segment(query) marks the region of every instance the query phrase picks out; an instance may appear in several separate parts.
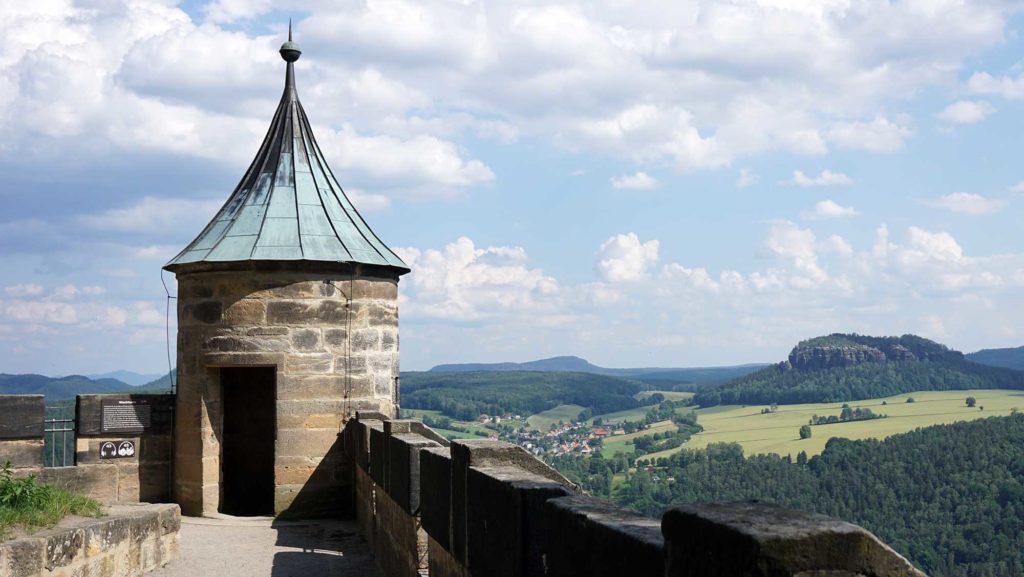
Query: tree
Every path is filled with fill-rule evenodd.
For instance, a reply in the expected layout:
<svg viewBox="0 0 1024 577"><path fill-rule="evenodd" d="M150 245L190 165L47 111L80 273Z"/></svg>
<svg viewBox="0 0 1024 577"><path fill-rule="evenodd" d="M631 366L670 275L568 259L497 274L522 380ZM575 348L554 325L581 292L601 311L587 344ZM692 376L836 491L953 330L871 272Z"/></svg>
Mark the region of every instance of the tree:
<svg viewBox="0 0 1024 577"><path fill-rule="evenodd" d="M976 406L976 398L972 396L966 398L966 406L972 408Z"/></svg>
<svg viewBox="0 0 1024 577"><path fill-rule="evenodd" d="M799 434L801 439L809 439L812 435L812 431L810 425L802 425L799 430Z"/></svg>

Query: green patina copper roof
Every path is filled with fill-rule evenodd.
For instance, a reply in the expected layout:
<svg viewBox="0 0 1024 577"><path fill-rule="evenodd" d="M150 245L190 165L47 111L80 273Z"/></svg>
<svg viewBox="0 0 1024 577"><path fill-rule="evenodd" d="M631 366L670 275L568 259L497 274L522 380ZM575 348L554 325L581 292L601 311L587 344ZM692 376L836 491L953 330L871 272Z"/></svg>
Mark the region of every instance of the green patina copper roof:
<svg viewBox="0 0 1024 577"><path fill-rule="evenodd" d="M191 263L234 263L246 261L302 261L369 264L397 269L400 275L410 271L408 266L376 236L351 203L334 177L315 139L295 88L293 64L301 54L289 31L289 41L282 46L281 53L287 64L285 89L269 130L255 158L231 196L204 230L179 254L163 267L173 272Z"/></svg>

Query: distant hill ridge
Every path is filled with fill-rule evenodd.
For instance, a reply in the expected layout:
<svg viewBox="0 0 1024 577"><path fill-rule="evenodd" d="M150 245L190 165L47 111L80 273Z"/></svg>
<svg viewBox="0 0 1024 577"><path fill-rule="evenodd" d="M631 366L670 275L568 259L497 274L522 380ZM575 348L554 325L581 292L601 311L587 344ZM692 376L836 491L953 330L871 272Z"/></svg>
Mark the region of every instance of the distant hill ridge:
<svg viewBox="0 0 1024 577"><path fill-rule="evenodd" d="M764 364L747 364L734 366L674 368L656 367L622 368L608 368L595 365L585 359L575 356L558 356L549 358L526 362L443 364L434 367L428 372L435 373L489 372L514 372L521 371L544 372L578 372L637 379L645 382L662 381L681 383L685 382L700 383L719 382L747 374L768 365Z"/></svg>
<svg viewBox="0 0 1024 577"><path fill-rule="evenodd" d="M89 394L116 393L135 389L134 387L116 379L109 378L91 379L82 375L72 375L54 378L36 374L0 374L0 394L41 394L46 396L48 401L70 399L79 394Z"/></svg>
<svg viewBox="0 0 1024 577"><path fill-rule="evenodd" d="M145 374L124 370L117 370L106 373L85 375L92 380L111 379L115 379L129 385L136 386L144 385L161 378L161 374Z"/></svg>
<svg viewBox="0 0 1024 577"><path fill-rule="evenodd" d="M167 375L138 386L134 386L114 378L92 378L81 375L71 375L60 377L52 377L36 374L0 374L0 395L27 394L43 394L48 402L71 399L80 394L133 393L152 393L170 391L170 382Z"/></svg>
<svg viewBox="0 0 1024 577"><path fill-rule="evenodd" d="M1019 370L1024 370L1024 346L1013 348L985 349L965 355L966 359L972 362L988 365Z"/></svg>
<svg viewBox="0 0 1024 577"><path fill-rule="evenodd" d="M1024 389L1024 372L971 362L960 352L920 336L876 337L853 334L834 334L803 341L792 350L787 360L752 373L703 390L693 398L701 407L722 404L788 404L850 401L883 397L914 391L972 389Z"/></svg>

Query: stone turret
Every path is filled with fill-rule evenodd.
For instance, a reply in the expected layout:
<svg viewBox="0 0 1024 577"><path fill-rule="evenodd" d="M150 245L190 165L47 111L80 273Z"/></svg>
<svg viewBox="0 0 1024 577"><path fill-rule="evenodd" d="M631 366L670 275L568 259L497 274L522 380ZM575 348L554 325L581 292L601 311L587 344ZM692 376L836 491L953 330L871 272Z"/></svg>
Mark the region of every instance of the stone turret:
<svg viewBox="0 0 1024 577"><path fill-rule="evenodd" d="M174 495L186 514L311 515L338 512L349 474L336 435L357 409L397 417L399 361L397 293L399 278L410 270L371 230L341 189L317 144L296 90L294 64L302 53L290 37L280 50L286 65L285 89L269 130L253 162L225 204L196 238L163 268L176 274L178 285L178 358L174 477Z"/></svg>

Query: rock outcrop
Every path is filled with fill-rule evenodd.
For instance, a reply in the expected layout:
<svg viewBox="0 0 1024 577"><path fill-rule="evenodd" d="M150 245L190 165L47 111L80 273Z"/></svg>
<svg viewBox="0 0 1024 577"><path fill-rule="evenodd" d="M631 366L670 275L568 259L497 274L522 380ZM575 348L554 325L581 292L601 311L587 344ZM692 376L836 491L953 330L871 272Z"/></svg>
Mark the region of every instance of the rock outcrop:
<svg viewBox="0 0 1024 577"><path fill-rule="evenodd" d="M824 337L820 337L799 343L788 356L788 366L779 366L784 371L790 367L800 370L815 370L847 367L867 363L881 363L892 362L909 363L923 361L939 361L962 360L963 354L932 341L911 335L900 337L868 337L857 335L834 334Z"/></svg>
<svg viewBox="0 0 1024 577"><path fill-rule="evenodd" d="M795 368L802 370L811 370L838 367L846 367L864 363L884 363L887 359L886 354L875 348L863 346L830 346L802 347L796 347L789 356L789 362Z"/></svg>

